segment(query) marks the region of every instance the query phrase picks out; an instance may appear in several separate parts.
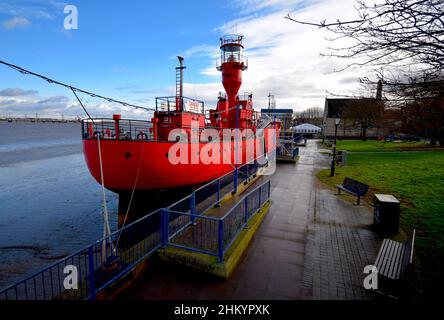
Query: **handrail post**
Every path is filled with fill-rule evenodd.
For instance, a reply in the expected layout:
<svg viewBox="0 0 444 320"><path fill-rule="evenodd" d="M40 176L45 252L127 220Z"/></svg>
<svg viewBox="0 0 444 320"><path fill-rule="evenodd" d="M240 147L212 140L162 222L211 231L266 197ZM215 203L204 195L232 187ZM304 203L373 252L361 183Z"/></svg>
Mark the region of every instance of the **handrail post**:
<svg viewBox="0 0 444 320"><path fill-rule="evenodd" d="M167 213L165 209L160 209L160 214L161 232L162 246L165 248L168 242L168 220Z"/></svg>
<svg viewBox="0 0 444 320"><path fill-rule="evenodd" d="M234 176L233 185L234 183L233 190L233 194L236 194L237 193L238 181L238 168L236 165L234 172Z"/></svg>
<svg viewBox="0 0 444 320"><path fill-rule="evenodd" d="M220 178L218 178L217 181L217 202L215 206L218 207L220 207L220 186L221 188Z"/></svg>
<svg viewBox="0 0 444 320"><path fill-rule="evenodd" d="M221 264L223 261L223 221L221 218L218 222L218 260Z"/></svg>
<svg viewBox="0 0 444 320"><path fill-rule="evenodd" d="M237 191L238 185L238 161L239 161L238 157L238 153L239 127L239 105L236 105L236 114L235 112L236 120L236 125L235 144L235 164L234 183L234 187L233 194L236 194L238 190Z"/></svg>
<svg viewBox="0 0 444 320"><path fill-rule="evenodd" d="M257 189L259 193L258 199L259 197L259 208L263 207L262 206L262 200L261 202L262 198L261 200L262 191L261 193L262 187L260 187Z"/></svg>
<svg viewBox="0 0 444 320"><path fill-rule="evenodd" d="M245 222L245 227L247 227L248 219L248 196L246 196L244 200L245 204L244 202L244 206Z"/></svg>
<svg viewBox="0 0 444 320"><path fill-rule="evenodd" d="M90 300L95 300L95 285L94 266L94 261L93 250L93 246L91 245L88 249L88 256L89 268L89 272L90 292Z"/></svg>
<svg viewBox="0 0 444 320"><path fill-rule="evenodd" d="M168 245L169 241L169 220L170 220L169 216L169 212L168 210L164 210L165 222L165 246Z"/></svg>
<svg viewBox="0 0 444 320"><path fill-rule="evenodd" d="M250 177L250 164L246 164L246 179L248 180Z"/></svg>
<svg viewBox="0 0 444 320"><path fill-rule="evenodd" d="M195 202L195 191L193 191L190 197L190 203L191 219L191 223L194 224L195 220L196 211Z"/></svg>
<svg viewBox="0 0 444 320"><path fill-rule="evenodd" d="M271 194L271 180L269 180L267 185L268 189L268 200L270 200Z"/></svg>

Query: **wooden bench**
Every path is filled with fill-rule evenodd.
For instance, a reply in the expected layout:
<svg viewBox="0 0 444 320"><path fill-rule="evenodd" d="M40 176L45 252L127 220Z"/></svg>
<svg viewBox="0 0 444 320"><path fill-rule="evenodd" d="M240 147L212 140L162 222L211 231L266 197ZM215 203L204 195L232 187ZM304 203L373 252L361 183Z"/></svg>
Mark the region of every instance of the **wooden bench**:
<svg viewBox="0 0 444 320"><path fill-rule="evenodd" d="M392 282L399 282L404 276L408 268L412 263L414 246L416 232L414 229L412 235L408 239L408 240L402 243L388 239L384 239L379 251L374 265L376 266L378 273L378 278Z"/></svg>
<svg viewBox="0 0 444 320"><path fill-rule="evenodd" d="M377 256L375 264L378 271L378 275L391 280L400 280L408 267L412 263L414 244L416 232L414 229L413 232L409 239L403 243L388 239L384 239Z"/></svg>
<svg viewBox="0 0 444 320"><path fill-rule="evenodd" d="M360 203L360 197L366 194L368 190L369 186L365 184L355 180L348 177L346 177L343 182L342 185L335 185L338 189L338 195L342 194L341 193L341 189L353 195L357 196L357 205L361 204Z"/></svg>

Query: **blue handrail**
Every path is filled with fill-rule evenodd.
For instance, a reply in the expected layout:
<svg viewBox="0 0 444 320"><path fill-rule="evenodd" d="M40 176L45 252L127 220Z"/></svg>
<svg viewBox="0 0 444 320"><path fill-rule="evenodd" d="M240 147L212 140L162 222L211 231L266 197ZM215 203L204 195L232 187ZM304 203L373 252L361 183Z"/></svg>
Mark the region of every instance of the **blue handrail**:
<svg viewBox="0 0 444 320"><path fill-rule="evenodd" d="M233 171L209 183L196 190L192 194L165 208L158 209L134 221L105 237L59 261L0 291L0 299L32 300L61 299L95 299L98 293L114 283L130 272L140 263L161 247L171 246L215 256L222 262L224 254L251 218L270 197L270 180L257 187L244 197L222 217L218 218L204 215L210 208L218 204L221 198L232 192L232 187L222 189L234 181ZM211 195L216 195L216 201L205 205L202 211L192 210L197 191L206 194L206 189L215 192ZM69 291L65 284L67 277L66 266L76 266L78 285L75 291ZM258 168L254 162L239 167L246 169L244 181L256 173ZM249 206L248 201L255 201L262 198L258 205ZM112 249L120 238L119 245L114 253ZM238 214L241 207L243 218L239 220ZM264 191L267 191L265 196L261 196ZM239 169L239 174L245 171Z"/></svg>

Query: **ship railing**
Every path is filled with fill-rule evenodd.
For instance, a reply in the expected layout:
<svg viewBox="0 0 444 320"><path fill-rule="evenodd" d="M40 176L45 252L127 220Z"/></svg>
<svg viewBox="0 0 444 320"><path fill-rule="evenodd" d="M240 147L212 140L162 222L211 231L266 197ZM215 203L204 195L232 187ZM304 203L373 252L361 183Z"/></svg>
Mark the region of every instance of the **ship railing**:
<svg viewBox="0 0 444 320"><path fill-rule="evenodd" d="M179 103L182 107L183 111L191 112L195 113L204 114L205 106L203 101L187 97L166 96L168 97L156 97L156 111L165 111L172 112L176 111L176 105Z"/></svg>
<svg viewBox="0 0 444 320"><path fill-rule="evenodd" d="M152 131L153 126L151 121L124 119L118 120L118 135L116 129L116 121L109 118L97 118L93 119L86 119L82 120L82 135L83 139L97 139L97 135L102 139L129 140L143 140L150 141L154 140L153 129Z"/></svg>
<svg viewBox="0 0 444 320"><path fill-rule="evenodd" d="M218 261L223 261L225 254L241 231L247 226L249 221L270 198L270 180L259 186L242 198L223 217L213 217L208 214L209 209L218 205L226 195L233 192L236 173L254 175L258 170L250 163L230 172L198 189L190 195L166 208L159 209L121 228L110 235L64 258L20 281L0 291L0 300L79 300L103 298L104 289L116 283L130 273L158 249L170 246L203 253L218 257ZM205 195L214 200L207 201Z"/></svg>
<svg viewBox="0 0 444 320"><path fill-rule="evenodd" d="M231 62L237 62L242 64L242 70L244 71L249 68L248 67L248 57L244 56L240 53L238 54L226 54L216 59L216 68L219 72L220 71L222 70L222 66L224 63Z"/></svg>
<svg viewBox="0 0 444 320"><path fill-rule="evenodd" d="M81 121L82 129L82 135L83 139L97 139L97 137L103 140L119 140L123 141L127 140L136 141L165 141L174 142L176 139L169 140L165 139L163 140L155 139L152 121L135 120L125 119L118 120L119 124L118 126L119 132L117 136L116 131L116 121L109 118L96 118L94 119L85 119ZM217 126L210 126L210 120L207 112L206 117L207 125L199 129L198 135L201 142L209 142L208 137L208 129L213 129L219 131L219 137L211 141L215 142L221 140L223 136L223 132L221 128ZM182 128L187 129L192 129L192 126L183 125ZM253 119L254 123L259 123L258 121Z"/></svg>
<svg viewBox="0 0 444 320"><path fill-rule="evenodd" d="M237 98L238 98L238 100L248 101L252 101L252 93L250 92L244 92L243 94L239 94Z"/></svg>
<svg viewBox="0 0 444 320"><path fill-rule="evenodd" d="M228 34L226 35L225 35L220 38L221 42L221 45L232 44L238 44L242 45L243 36L241 35L232 34Z"/></svg>

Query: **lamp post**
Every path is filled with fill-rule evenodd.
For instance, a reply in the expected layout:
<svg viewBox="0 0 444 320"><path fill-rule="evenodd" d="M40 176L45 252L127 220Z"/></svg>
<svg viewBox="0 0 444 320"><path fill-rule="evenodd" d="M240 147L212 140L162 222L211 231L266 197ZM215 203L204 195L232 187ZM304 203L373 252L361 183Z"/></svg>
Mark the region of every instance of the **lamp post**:
<svg viewBox="0 0 444 320"><path fill-rule="evenodd" d="M330 177L333 177L335 173L336 152L336 148L337 134L338 127L341 120L339 117L335 117L334 119L335 123L335 132L333 150L333 158L331 164L331 170Z"/></svg>
<svg viewBox="0 0 444 320"><path fill-rule="evenodd" d="M323 120L322 127L322 141L323 145L325 141L325 128L326 124L325 120Z"/></svg>

